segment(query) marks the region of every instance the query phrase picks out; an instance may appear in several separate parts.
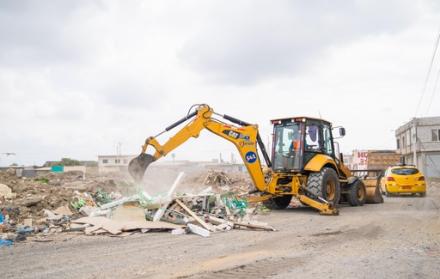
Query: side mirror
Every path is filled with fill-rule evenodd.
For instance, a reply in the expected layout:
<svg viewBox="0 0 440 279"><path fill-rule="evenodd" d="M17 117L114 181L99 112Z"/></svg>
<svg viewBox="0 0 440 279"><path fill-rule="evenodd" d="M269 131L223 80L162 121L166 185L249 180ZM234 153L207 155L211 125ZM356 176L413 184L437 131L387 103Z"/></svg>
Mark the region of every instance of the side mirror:
<svg viewBox="0 0 440 279"><path fill-rule="evenodd" d="M339 126L337 127L333 127L333 137L334 139L338 139L344 137L346 135L346 131L344 127Z"/></svg>
<svg viewBox="0 0 440 279"><path fill-rule="evenodd" d="M343 137L346 135L346 131L344 127L340 127L339 130L339 134L342 138Z"/></svg>

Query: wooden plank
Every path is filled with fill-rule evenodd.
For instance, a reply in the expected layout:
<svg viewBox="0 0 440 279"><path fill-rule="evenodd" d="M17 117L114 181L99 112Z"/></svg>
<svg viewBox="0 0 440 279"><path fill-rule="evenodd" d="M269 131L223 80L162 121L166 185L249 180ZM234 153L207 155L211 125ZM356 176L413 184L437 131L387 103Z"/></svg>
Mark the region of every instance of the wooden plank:
<svg viewBox="0 0 440 279"><path fill-rule="evenodd" d="M276 231L273 227L269 226L263 226L263 225L248 223L234 222L233 221L234 225L246 227L256 229L260 229L270 231Z"/></svg>
<svg viewBox="0 0 440 279"><path fill-rule="evenodd" d="M116 222L104 217L85 217L75 220L73 220L72 223L75 223L90 224L96 227L99 227L107 231L112 234L118 234L122 232L123 223L122 225ZM92 231L91 227L88 231Z"/></svg>
<svg viewBox="0 0 440 279"><path fill-rule="evenodd" d="M216 216L209 215L208 218L210 222L211 223L215 225L224 224L224 223L228 223L228 220L223 219L215 217Z"/></svg>
<svg viewBox="0 0 440 279"><path fill-rule="evenodd" d="M181 207L203 227L206 229L210 231L215 231L215 229L210 225L205 222L200 218L191 210L182 202L178 199L176 199L175 202Z"/></svg>

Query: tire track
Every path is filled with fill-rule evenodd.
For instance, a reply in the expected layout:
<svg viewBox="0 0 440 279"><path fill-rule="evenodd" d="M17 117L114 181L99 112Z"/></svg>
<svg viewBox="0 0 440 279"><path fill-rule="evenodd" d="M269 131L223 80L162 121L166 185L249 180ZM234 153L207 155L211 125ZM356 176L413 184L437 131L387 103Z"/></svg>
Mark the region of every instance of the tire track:
<svg viewBox="0 0 440 279"><path fill-rule="evenodd" d="M259 260L249 264L241 265L231 268L207 272L198 273L193 275L181 277L176 278L182 279L213 278L220 279L239 278L244 279L267 278L287 272L299 267L305 264L305 260L304 257L293 257L295 258L287 257L279 257L275 258L270 258Z"/></svg>

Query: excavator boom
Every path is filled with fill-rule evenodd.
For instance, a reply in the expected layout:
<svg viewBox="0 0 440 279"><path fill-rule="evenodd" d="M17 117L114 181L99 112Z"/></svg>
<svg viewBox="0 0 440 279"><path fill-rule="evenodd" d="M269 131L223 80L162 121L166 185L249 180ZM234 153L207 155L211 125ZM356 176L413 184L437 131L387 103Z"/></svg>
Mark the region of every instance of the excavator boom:
<svg viewBox="0 0 440 279"><path fill-rule="evenodd" d="M262 168L257 149L258 146L269 168L271 163L259 134L257 125L253 125L227 115L222 115L215 113L208 105L199 105L195 111L169 126L163 131L156 136L147 138L144 144L140 155L130 161L128 171L135 181L141 181L146 170L151 163L167 154L178 147L192 137L197 138L202 130L206 129L211 132L233 143L237 148L250 174L253 181L257 188L262 191L266 189L266 185ZM155 139L160 135L178 126L188 120L192 120L181 129L165 143L162 145ZM240 126L231 125L213 117L215 115ZM149 146L153 147L155 151L154 155L145 154Z"/></svg>

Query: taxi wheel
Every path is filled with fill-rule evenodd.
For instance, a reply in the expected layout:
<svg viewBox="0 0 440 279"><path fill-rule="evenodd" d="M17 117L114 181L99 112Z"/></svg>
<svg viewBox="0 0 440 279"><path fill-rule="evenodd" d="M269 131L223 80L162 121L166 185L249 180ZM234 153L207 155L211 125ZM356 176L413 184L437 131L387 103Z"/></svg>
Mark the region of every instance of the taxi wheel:
<svg viewBox="0 0 440 279"><path fill-rule="evenodd" d="M421 192L423 193L419 193L420 198L421 197L425 197L426 196L426 192Z"/></svg>
<svg viewBox="0 0 440 279"><path fill-rule="evenodd" d="M386 197L391 197L392 195L388 190L386 185L385 184L385 189L384 193Z"/></svg>

